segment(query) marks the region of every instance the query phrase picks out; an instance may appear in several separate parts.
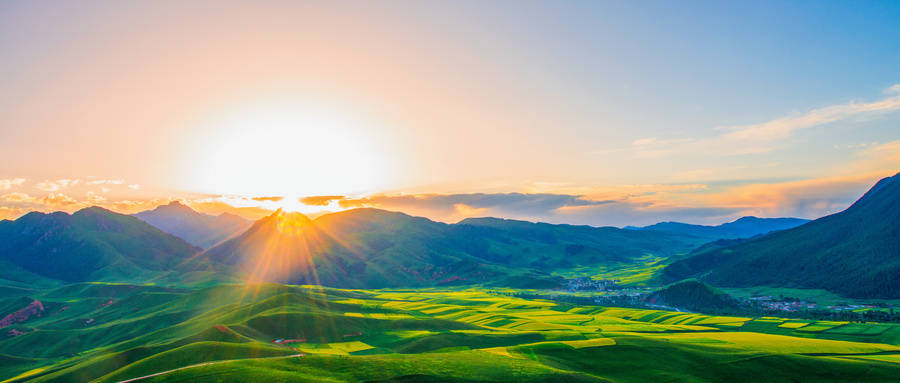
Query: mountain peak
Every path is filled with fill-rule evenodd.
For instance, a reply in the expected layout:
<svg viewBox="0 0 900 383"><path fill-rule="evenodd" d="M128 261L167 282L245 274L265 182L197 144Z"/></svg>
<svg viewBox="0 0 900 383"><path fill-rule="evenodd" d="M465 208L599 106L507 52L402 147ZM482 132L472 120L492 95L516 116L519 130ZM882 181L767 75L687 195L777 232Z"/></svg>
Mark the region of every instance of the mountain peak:
<svg viewBox="0 0 900 383"><path fill-rule="evenodd" d="M303 214L298 212L286 212L280 209L268 217L270 221L280 233L296 235L301 233L304 229L312 224L312 220Z"/></svg>
<svg viewBox="0 0 900 383"><path fill-rule="evenodd" d="M897 236L897 224L900 220L900 179L896 175L881 180L851 206L844 211L820 218L795 228L724 246L698 250L688 257L674 262L663 270L663 279L671 280L695 277L713 285L732 287L763 286L822 289L848 297L895 299L899 297L900 265L897 258L900 241Z"/></svg>
<svg viewBox="0 0 900 383"><path fill-rule="evenodd" d="M134 214L134 216L156 227L165 232L181 238L199 247L207 248L234 234L244 230L250 225L249 221L236 216L223 214L215 216L197 211L177 200L164 205L160 205L153 209Z"/></svg>
<svg viewBox="0 0 900 383"><path fill-rule="evenodd" d="M92 206L83 208L75 212L73 215L101 214L105 215L108 214L118 214L104 208L97 206Z"/></svg>
<svg viewBox="0 0 900 383"><path fill-rule="evenodd" d="M160 205L154 210L158 210L177 211L191 213L199 213L194 210L180 201L176 200L164 205Z"/></svg>
<svg viewBox="0 0 900 383"><path fill-rule="evenodd" d="M880 180L852 205L851 208L864 204L875 196L882 193L886 190L889 190L900 187L900 173L898 173L893 176L887 177Z"/></svg>

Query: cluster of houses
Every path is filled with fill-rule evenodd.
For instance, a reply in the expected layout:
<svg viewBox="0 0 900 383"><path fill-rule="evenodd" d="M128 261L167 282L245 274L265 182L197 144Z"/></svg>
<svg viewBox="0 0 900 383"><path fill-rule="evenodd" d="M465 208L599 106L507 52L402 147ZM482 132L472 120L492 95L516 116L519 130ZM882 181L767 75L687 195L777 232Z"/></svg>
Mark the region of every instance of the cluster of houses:
<svg viewBox="0 0 900 383"><path fill-rule="evenodd" d="M799 300L783 300L770 296L757 296L748 298L749 300L759 306L763 309L769 311L780 311L793 312L811 309L816 309L819 307L816 303Z"/></svg>
<svg viewBox="0 0 900 383"><path fill-rule="evenodd" d="M620 288L618 285L619 280L596 279L592 279L589 277L578 277L580 278L567 279L565 289L572 292L579 291L603 291L616 290Z"/></svg>
<svg viewBox="0 0 900 383"><path fill-rule="evenodd" d="M801 300L778 298L770 296L755 296L747 299L762 308L769 311L782 311L793 312L807 310L817 310L825 309L833 311L851 311L877 308L875 305L865 304L847 304L823 306L813 302L809 302Z"/></svg>

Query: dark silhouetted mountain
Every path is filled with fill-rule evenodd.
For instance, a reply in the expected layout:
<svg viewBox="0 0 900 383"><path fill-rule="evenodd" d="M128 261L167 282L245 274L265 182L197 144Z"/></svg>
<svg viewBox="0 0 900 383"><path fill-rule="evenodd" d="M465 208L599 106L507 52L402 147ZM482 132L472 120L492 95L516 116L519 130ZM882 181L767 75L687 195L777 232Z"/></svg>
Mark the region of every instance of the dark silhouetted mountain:
<svg viewBox="0 0 900 383"><path fill-rule="evenodd" d="M175 201L168 204L159 206L154 209L134 214L134 216L152 225L165 232L176 236L196 246L203 248L208 248L231 236L244 231L250 226L251 222L233 214L225 213L216 216L198 212L179 202Z"/></svg>
<svg viewBox="0 0 900 383"><path fill-rule="evenodd" d="M324 215L312 220L298 213L277 212L256 222L244 233L215 246L185 266L188 271L214 271L231 270L251 279L296 283L312 283L344 287L376 287L421 286L472 283L494 283L511 276L527 276L530 282L539 284L542 275L553 285L559 282L548 273L553 269L602 264L629 263L648 255L668 256L678 252L687 252L705 240L696 237L677 234L582 226L538 224L528 222L496 219L471 219L450 225L395 212L365 208Z"/></svg>
<svg viewBox="0 0 900 383"><path fill-rule="evenodd" d="M698 311L712 311L737 308L738 304L737 300L727 294L704 283L694 279L688 279L669 285L646 296L643 300L646 303L685 310Z"/></svg>
<svg viewBox="0 0 900 383"><path fill-rule="evenodd" d="M762 218L747 216L734 221L714 226L698 225L676 222L664 222L642 227L627 227L636 230L650 230L684 234L707 238L711 240L726 239L747 238L776 231L794 228L810 221L798 218Z"/></svg>
<svg viewBox="0 0 900 383"><path fill-rule="evenodd" d="M9 279L8 275L25 273L67 282L86 281L140 281L172 268L200 250L192 246L181 239L170 235L136 218L97 207L81 209L73 214L58 212L49 214L31 212L12 222L0 225L0 261L14 269L3 268L2 277Z"/></svg>
<svg viewBox="0 0 900 383"><path fill-rule="evenodd" d="M850 297L881 298L900 298L900 174L881 180L849 208L841 212L818 219L798 227L743 241L730 246L715 246L700 248L692 255L665 268L662 277L669 281L695 277L716 286L740 287L755 286L771 286L824 289Z"/></svg>

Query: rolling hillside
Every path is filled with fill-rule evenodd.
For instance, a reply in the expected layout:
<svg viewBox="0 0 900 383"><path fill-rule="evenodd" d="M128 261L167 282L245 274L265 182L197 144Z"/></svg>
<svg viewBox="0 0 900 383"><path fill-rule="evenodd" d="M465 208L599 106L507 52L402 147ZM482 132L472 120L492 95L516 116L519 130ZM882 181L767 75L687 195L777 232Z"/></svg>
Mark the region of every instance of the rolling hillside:
<svg viewBox="0 0 900 383"><path fill-rule="evenodd" d="M845 296L865 298L900 298L900 174L881 180L845 211L818 219L799 227L740 242L730 246L709 246L700 249L692 256L674 263L663 270L663 279L670 281L695 277L714 285L726 287L769 286L825 289Z"/></svg>
<svg viewBox="0 0 900 383"><path fill-rule="evenodd" d="M90 207L71 214L59 212L48 214L33 212L13 221L0 224L0 263L5 265L0 272L0 278L18 281L31 282L32 277L39 286L42 281L54 280L68 282L91 281L137 281L146 280L179 264L199 250L179 238L170 235L136 218L116 213L97 207Z"/></svg>
<svg viewBox="0 0 900 383"><path fill-rule="evenodd" d="M119 382L145 377L141 382L237 382L260 381L291 382L608 382L685 381L721 382L790 381L842 382L851 381L900 381L900 326L893 324L869 324L788 320L776 318L755 319L653 310L562 305L551 301L521 299L474 289L456 291L352 290L270 284L248 285L224 285L194 290L174 290L151 286L84 283L43 291L30 298L0 302L0 315L29 306L42 307L3 331L15 334L0 337L0 378L15 382Z"/></svg>
<svg viewBox="0 0 900 383"><path fill-rule="evenodd" d="M747 216L734 221L715 226L697 225L678 222L662 222L652 225L641 227L629 227L636 230L646 230L685 234L706 238L711 240L747 238L776 231L785 230L799 226L810 221L805 219L795 218L762 218Z"/></svg>
<svg viewBox="0 0 900 383"><path fill-rule="evenodd" d="M251 222L233 214L225 213L218 215L212 215L200 213L177 201L162 205L154 209L134 214L134 216L152 225L165 232L183 239L191 244L206 249L229 237L245 230L250 226Z"/></svg>

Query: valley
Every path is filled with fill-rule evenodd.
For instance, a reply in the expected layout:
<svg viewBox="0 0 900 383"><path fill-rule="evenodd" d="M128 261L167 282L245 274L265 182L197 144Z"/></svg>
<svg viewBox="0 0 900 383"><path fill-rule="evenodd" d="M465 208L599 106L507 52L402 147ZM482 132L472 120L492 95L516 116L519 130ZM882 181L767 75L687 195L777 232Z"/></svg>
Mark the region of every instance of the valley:
<svg viewBox="0 0 900 383"><path fill-rule="evenodd" d="M25 333L0 341L0 352L7 361L1 371L12 382L96 381L101 382L146 381L360 381L533 381L637 382L652 379L681 380L693 376L709 381L756 381L753 371L764 371L769 381L788 381L813 375L817 381L843 381L861 378L872 381L895 381L900 373L900 325L830 321L805 321L771 317L747 318L664 311L565 304L547 300L514 298L490 289L422 289L354 290L274 284L225 285L195 290L170 290L150 286L83 284L45 292L37 298L47 307L65 303L69 309L16 324Z"/></svg>
<svg viewBox="0 0 900 383"><path fill-rule="evenodd" d="M887 260L877 272L892 276L899 176L884 179L846 211L813 221L749 218L714 227L667 223L645 229L559 225L492 218L465 219L453 225L380 209L353 209L314 218L280 210L251 224L196 212L184 205L170 204L147 215L127 216L97 207L67 213L31 213L17 220L0 222L0 259L6 265L0 273L0 376L6 382L301 381L397 382L566 381L757 381L756 374L764 373L767 381L900 381L900 305L887 279L863 280L851 290L876 294L845 294L846 288L813 282L830 278L820 267L803 266L810 254L827 253L832 266ZM768 283L739 282L798 267L805 269L803 284L790 278L766 279ZM805 249L800 255L761 262L781 250L763 251L774 241L784 249ZM860 238L869 238L867 253L846 261L846 248ZM167 232L188 225L192 234L185 240ZM720 279L720 272L740 270L745 279ZM821 232L843 232L842 237L821 240ZM886 218L865 226L853 224L875 216ZM738 227L751 237L734 238L734 229ZM195 246L199 238L220 238Z"/></svg>

